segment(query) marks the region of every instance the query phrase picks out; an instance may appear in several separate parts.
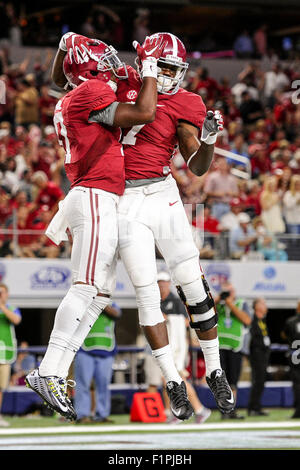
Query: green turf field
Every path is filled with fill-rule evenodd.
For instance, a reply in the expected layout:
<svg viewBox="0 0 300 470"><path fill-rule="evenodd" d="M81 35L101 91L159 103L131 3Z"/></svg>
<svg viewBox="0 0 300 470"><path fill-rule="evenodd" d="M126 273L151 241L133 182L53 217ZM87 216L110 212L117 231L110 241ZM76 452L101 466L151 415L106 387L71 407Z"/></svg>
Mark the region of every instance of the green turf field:
<svg viewBox="0 0 300 470"><path fill-rule="evenodd" d="M0 450L128 450L201 450L270 449L274 450L291 449L300 450L300 420L291 419L293 409L268 409L269 417L246 417L246 410L238 410L239 414L245 416L244 420L221 419L220 412L214 411L208 420L203 424L196 424L192 418L186 422L177 424L155 423L131 423L129 415L112 415L113 424L78 424L66 421L58 416L44 417L37 415L22 417L5 417L11 426L0 428Z"/></svg>
<svg viewBox="0 0 300 470"><path fill-rule="evenodd" d="M290 419L293 413L293 409L283 408L266 409L270 416L265 417L248 417L246 410L239 410L238 413L246 418L242 420L222 420L219 411L213 411L210 417L205 423L243 423L247 422L251 423L260 422L264 422L285 421ZM51 426L62 426L75 425L57 416L51 417L43 417L39 415L29 415L23 417L17 416L15 417L5 416L5 420L10 423L10 428L44 427ZM113 415L109 418L115 422L111 424L107 424L104 426L126 425L130 424L130 415ZM193 423L193 417L191 419L180 424L180 427ZM300 425L300 420L290 420L295 422L295 425ZM79 424L75 424L79 427L84 425ZM84 426L93 426L93 424ZM2 431L6 428L0 428Z"/></svg>

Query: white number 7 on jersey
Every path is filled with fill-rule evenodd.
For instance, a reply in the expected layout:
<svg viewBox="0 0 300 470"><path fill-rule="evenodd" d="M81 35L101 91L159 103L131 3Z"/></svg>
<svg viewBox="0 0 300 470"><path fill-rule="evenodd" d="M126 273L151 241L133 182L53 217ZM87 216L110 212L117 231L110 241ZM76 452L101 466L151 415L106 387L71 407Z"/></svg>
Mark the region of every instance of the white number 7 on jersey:
<svg viewBox="0 0 300 470"><path fill-rule="evenodd" d="M124 136L122 140L122 144L129 145L135 145L136 141L136 136L141 129L146 125L144 124L140 125L136 125L132 127L128 133Z"/></svg>

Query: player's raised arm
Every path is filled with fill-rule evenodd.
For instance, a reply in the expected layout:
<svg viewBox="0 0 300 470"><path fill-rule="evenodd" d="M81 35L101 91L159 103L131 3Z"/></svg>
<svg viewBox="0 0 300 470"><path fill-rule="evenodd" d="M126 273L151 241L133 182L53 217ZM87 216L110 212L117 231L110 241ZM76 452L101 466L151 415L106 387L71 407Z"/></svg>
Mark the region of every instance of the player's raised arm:
<svg viewBox="0 0 300 470"><path fill-rule="evenodd" d="M80 35L73 32L69 32L64 34L61 38L57 52L55 56L51 72L51 78L58 87L63 88L67 85L68 82L63 69L63 65L66 54L72 49L72 55L76 63L79 63L80 59L77 54L80 54L80 46L85 43L90 39L84 36Z"/></svg>
<svg viewBox="0 0 300 470"><path fill-rule="evenodd" d="M214 150L214 145L219 131L223 130L223 119L219 111L208 111L205 119L203 123L200 142L198 138L198 129L192 125L185 122L179 122L177 129L178 140L180 151L184 158L190 170L199 177L206 173L209 168L213 158Z"/></svg>
<svg viewBox="0 0 300 470"><path fill-rule="evenodd" d="M155 119L157 100L157 60L161 55L164 45L160 37L152 39L147 38L142 47L134 40L133 45L136 50L141 67L141 76L143 83L135 104L115 102L107 108L99 112L93 112L90 116L90 121L102 123L109 125L116 126L124 128L131 127L135 125L144 124L151 122Z"/></svg>

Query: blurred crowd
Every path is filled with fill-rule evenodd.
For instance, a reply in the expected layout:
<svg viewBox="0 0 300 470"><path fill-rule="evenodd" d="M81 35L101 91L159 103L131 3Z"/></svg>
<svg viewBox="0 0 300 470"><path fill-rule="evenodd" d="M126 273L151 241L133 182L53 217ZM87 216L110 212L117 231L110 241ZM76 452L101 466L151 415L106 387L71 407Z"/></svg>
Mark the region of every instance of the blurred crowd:
<svg viewBox="0 0 300 470"><path fill-rule="evenodd" d="M198 238L200 254L205 258L225 257L241 259L254 253L262 259L279 260L294 259L296 234L300 234L300 108L295 85L300 76L300 68L297 60L286 68L278 60L274 60L268 71L263 71L260 61L250 62L239 74L233 87L226 75L217 82L205 67L191 68L185 77L184 88L201 95L208 109L218 109L223 113L225 126L217 141L214 161L208 173L200 178L193 175L187 168L182 156L177 152L173 159L172 170L179 186L184 203L192 205L191 223ZM69 256L68 244L58 248L44 236L44 231L58 207L59 202L69 190L69 183L63 170L64 152L58 143L53 125L53 111L61 93L52 88L48 72L53 59L52 52L45 50L44 57L26 58L19 64L12 63L8 47L3 47L0 51L0 80L6 84L6 102L0 106L0 222L0 256L50 257ZM204 242L199 235L203 228L206 236ZM225 245L218 243L225 236ZM288 248L282 237L288 238ZM22 230L22 234L16 237L17 230ZM206 203L203 210L197 205ZM29 71L29 62L34 62ZM82 32L89 33L88 27Z"/></svg>
<svg viewBox="0 0 300 470"><path fill-rule="evenodd" d="M188 204L194 204L192 224L196 228L204 228L208 239L212 240L226 234L227 241L226 256L235 259L250 256L254 251L256 259L286 260L295 255L296 239L300 232L300 107L295 86L299 77L299 64L295 62L286 68L276 59L267 71L262 70L259 62L251 62L240 72L234 85L230 87L229 80L225 77L218 82L211 76L206 68L200 67L188 74L185 85L187 89L201 95L208 109L218 109L223 113L225 125L217 140L214 162L207 174L200 178L191 173L178 152L173 159L173 173L180 187L183 201ZM199 246L202 257L215 257L214 243L203 244L200 239ZM205 204L203 210L196 205Z"/></svg>

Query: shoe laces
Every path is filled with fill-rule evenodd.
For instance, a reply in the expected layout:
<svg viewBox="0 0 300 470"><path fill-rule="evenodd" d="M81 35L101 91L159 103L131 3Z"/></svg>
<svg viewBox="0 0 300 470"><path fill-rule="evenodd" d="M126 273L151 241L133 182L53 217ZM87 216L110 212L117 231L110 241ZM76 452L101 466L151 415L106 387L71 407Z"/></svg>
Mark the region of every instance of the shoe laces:
<svg viewBox="0 0 300 470"><path fill-rule="evenodd" d="M211 385L211 387L214 393L216 393L217 392L219 397L223 397L226 398L230 392L230 391L225 379L224 380L224 376L220 376L215 378Z"/></svg>
<svg viewBox="0 0 300 470"><path fill-rule="evenodd" d="M171 399L176 408L179 408L186 405L188 402L188 400L184 388L179 385L175 385L170 391Z"/></svg>
<svg viewBox="0 0 300 470"><path fill-rule="evenodd" d="M60 378L59 381L59 385L61 390L63 394L66 398L69 398L67 392L67 387L69 386L73 388L76 386L76 382L74 380L70 379L67 380L63 378Z"/></svg>

